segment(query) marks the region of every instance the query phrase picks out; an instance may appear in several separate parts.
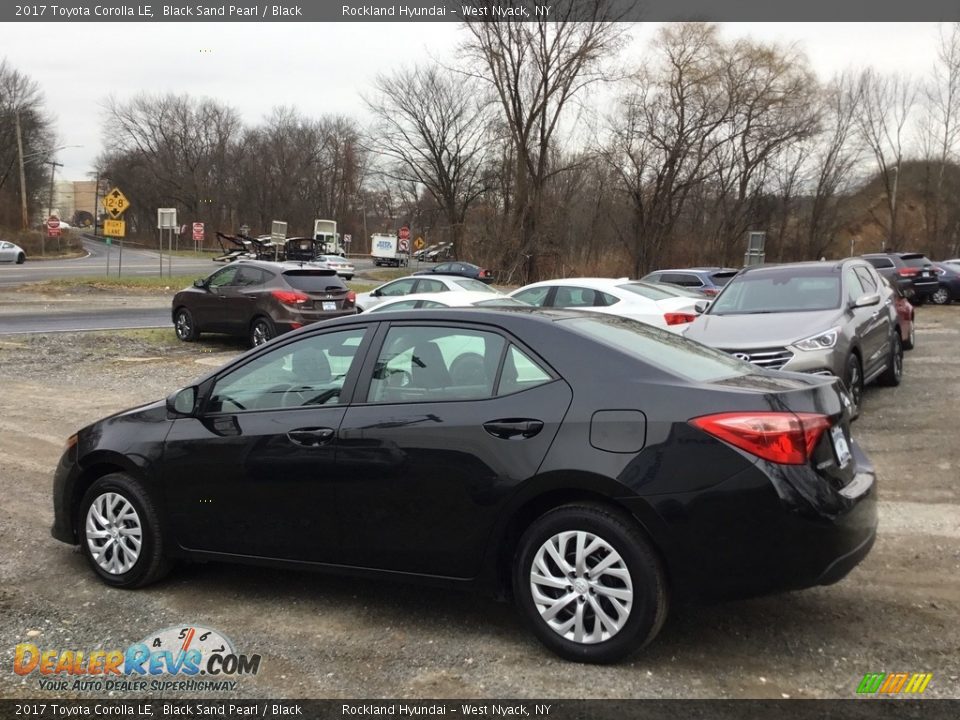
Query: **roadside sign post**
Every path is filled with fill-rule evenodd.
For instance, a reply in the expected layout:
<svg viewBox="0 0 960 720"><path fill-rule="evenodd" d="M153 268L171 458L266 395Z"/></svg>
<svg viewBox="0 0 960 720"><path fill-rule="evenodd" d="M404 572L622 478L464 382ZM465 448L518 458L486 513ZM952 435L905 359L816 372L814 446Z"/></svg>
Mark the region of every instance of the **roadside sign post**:
<svg viewBox="0 0 960 720"><path fill-rule="evenodd" d="M163 272L162 252L163 238L163 231L168 229L168 276L172 276L172 262L173 238L175 231L179 229L177 218L177 212L176 208L158 208L157 215L157 227L159 234L160 260L160 275L162 278Z"/></svg>
<svg viewBox="0 0 960 720"><path fill-rule="evenodd" d="M52 214L46 222L46 235L49 237L55 237L59 238L61 232L60 225L60 219ZM41 255L45 255L45 243L42 236L41 239Z"/></svg>
<svg viewBox="0 0 960 720"><path fill-rule="evenodd" d="M271 226L271 240L274 244L275 250L275 260L278 260L279 246L286 240L288 223L284 221L279 221L273 220Z"/></svg>
<svg viewBox="0 0 960 720"><path fill-rule="evenodd" d="M748 267L765 263L765 232L751 231L747 233L747 250L744 257L744 266Z"/></svg>
<svg viewBox="0 0 960 720"><path fill-rule="evenodd" d="M104 236L109 237L116 237L120 239L118 262L118 277L122 275L122 261L123 239L125 235L125 223L121 218L124 212L130 207L130 203L120 189L115 187L106 194L102 201L103 207L113 219L104 221ZM108 272L109 270L109 238L108 240Z"/></svg>
<svg viewBox="0 0 960 720"><path fill-rule="evenodd" d="M195 245L195 250L198 254L201 250L204 239L205 231L204 223L200 222L194 222L192 226L192 235Z"/></svg>
<svg viewBox="0 0 960 720"><path fill-rule="evenodd" d="M120 239L120 253L118 263L118 278L122 272L122 255L123 239L125 236L125 222L122 220L105 220L103 224L103 230L107 246L107 274L109 274L110 251L111 239L115 237Z"/></svg>

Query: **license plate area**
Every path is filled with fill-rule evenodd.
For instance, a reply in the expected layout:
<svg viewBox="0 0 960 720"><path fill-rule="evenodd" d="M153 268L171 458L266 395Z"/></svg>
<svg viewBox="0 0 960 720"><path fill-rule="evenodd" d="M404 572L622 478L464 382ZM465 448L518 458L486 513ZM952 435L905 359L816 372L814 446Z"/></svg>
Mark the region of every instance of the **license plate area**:
<svg viewBox="0 0 960 720"><path fill-rule="evenodd" d="M322 301L320 304L320 308L324 311L333 311L337 309L336 302L334 301Z"/></svg>
<svg viewBox="0 0 960 720"><path fill-rule="evenodd" d="M851 461L851 454L848 442L845 437L841 426L837 425L830 429L831 439L834 451L839 467L844 467Z"/></svg>

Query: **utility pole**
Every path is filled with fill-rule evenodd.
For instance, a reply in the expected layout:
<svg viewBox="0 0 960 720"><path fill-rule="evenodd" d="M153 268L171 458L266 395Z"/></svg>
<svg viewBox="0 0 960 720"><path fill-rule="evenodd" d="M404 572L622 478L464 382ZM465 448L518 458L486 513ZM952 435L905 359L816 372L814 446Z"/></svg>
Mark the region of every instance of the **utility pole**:
<svg viewBox="0 0 960 720"><path fill-rule="evenodd" d="M27 230L29 226L29 222L27 202L23 148L19 109L17 109L15 115L16 134L17 140L19 163L19 172L21 203L21 212L22 230Z"/></svg>
<svg viewBox="0 0 960 720"><path fill-rule="evenodd" d="M44 164L51 164L51 169L50 190L49 197L48 214L53 215L54 184L56 168L64 165L55 161L44 161Z"/></svg>

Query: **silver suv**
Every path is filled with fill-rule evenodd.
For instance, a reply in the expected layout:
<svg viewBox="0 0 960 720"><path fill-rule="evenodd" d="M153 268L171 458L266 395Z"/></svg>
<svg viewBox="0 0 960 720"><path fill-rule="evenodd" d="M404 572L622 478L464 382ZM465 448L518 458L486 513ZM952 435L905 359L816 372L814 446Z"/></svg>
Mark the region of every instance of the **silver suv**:
<svg viewBox="0 0 960 720"><path fill-rule="evenodd" d="M833 262L816 262L752 267L741 272L729 282L721 293L684 333L685 337L725 351L765 369L836 375L844 380L850 392L854 416L859 412L864 385L875 380L886 385L899 385L902 374L902 346L893 292L869 263L860 258Z"/></svg>

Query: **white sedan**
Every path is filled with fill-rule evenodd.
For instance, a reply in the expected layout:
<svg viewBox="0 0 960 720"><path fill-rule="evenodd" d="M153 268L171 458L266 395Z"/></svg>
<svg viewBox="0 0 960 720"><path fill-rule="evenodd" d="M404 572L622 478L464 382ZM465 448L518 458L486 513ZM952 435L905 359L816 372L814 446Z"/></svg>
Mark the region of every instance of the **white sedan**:
<svg viewBox="0 0 960 720"><path fill-rule="evenodd" d="M13 262L17 264L21 264L25 261L26 257L25 251L20 247L13 243L8 241L0 241L0 262Z"/></svg>
<svg viewBox="0 0 960 720"><path fill-rule="evenodd" d="M697 299L676 293L653 284L624 278L617 279L599 278L571 278L539 282L524 286L508 295L527 304L541 307L572 308L627 317L679 334L683 328L697 317Z"/></svg>
<svg viewBox="0 0 960 720"><path fill-rule="evenodd" d="M359 312L369 311L381 303L394 298L413 294L434 293L457 291L471 291L487 293L492 298L503 294L480 281L470 278L457 276L431 275L429 276L410 276L398 279L384 284L367 293L357 293L356 306Z"/></svg>
<svg viewBox="0 0 960 720"><path fill-rule="evenodd" d="M486 307L493 308L530 307L523 302L506 296L477 291L451 291L440 293L418 293L384 301L368 312L383 312L424 308L455 307Z"/></svg>
<svg viewBox="0 0 960 720"><path fill-rule="evenodd" d="M329 269L335 270L337 274L347 280L351 280L355 273L355 266L343 258L337 255L331 255L320 255L316 257L315 262L324 264Z"/></svg>

